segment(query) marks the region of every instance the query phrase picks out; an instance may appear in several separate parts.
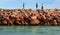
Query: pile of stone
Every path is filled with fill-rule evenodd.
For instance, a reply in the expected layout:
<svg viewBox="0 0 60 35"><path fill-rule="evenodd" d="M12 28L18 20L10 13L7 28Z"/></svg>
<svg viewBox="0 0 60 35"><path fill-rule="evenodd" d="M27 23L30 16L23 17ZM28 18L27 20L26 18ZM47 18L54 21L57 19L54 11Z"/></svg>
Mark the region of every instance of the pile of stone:
<svg viewBox="0 0 60 35"><path fill-rule="evenodd" d="M49 25L47 26L53 25L51 26L55 25L53 26L58 25L60 25L60 12L56 10L43 10L45 11L38 10L26 9L14 9L12 10L0 10L0 25L9 25L7 26L12 25L18 25L22 26L27 25L25 26L34 25L45 25L43 26Z"/></svg>

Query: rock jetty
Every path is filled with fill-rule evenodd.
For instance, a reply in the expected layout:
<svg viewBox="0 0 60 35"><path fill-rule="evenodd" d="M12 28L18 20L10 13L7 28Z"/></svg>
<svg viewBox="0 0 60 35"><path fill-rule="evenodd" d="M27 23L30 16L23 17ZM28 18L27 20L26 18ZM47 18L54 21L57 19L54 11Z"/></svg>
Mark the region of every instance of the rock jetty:
<svg viewBox="0 0 60 35"><path fill-rule="evenodd" d="M27 26L31 26L35 25L33 26L37 25L38 27L38 25L43 26L59 26L60 24L60 9L46 9L42 11L38 9L39 10L26 9L0 9L0 25L6 25L11 26L9 25L14 25Z"/></svg>

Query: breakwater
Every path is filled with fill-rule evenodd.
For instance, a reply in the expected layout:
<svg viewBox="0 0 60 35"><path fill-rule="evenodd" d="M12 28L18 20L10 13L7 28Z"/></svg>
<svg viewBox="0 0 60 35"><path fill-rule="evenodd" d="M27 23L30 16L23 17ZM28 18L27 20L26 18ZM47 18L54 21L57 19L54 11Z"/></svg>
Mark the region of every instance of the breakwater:
<svg viewBox="0 0 60 35"><path fill-rule="evenodd" d="M53 9L47 9L42 11L40 10L25 9L17 9L7 10L3 9L1 10L0 11L0 25L9 25L7 26L11 25L15 25L26 26L35 25L39 25L48 26L46 25L51 26L52 25L53 26L60 25L60 10L56 9L52 10Z"/></svg>

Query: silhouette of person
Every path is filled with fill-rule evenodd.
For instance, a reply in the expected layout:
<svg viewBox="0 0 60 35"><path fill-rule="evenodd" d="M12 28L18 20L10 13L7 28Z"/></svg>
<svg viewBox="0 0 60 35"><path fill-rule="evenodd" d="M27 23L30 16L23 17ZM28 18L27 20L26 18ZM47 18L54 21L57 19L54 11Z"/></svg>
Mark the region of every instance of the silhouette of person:
<svg viewBox="0 0 60 35"><path fill-rule="evenodd" d="M36 3L36 10L38 7L38 3Z"/></svg>
<svg viewBox="0 0 60 35"><path fill-rule="evenodd" d="M23 3L23 8L24 10L25 3Z"/></svg>

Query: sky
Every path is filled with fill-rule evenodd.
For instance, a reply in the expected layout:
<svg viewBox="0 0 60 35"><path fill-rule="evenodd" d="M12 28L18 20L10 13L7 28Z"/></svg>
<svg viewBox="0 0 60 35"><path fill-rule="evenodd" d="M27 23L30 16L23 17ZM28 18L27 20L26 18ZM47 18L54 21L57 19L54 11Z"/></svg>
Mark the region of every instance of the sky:
<svg viewBox="0 0 60 35"><path fill-rule="evenodd" d="M41 3L43 3L44 9L48 9L55 8L60 8L60 0L0 0L0 8L7 8L7 9L20 8L21 9L24 2L25 4L25 9L31 9L29 8L33 9L37 9L35 7L37 1L38 5L38 9L42 8L41 7Z"/></svg>

